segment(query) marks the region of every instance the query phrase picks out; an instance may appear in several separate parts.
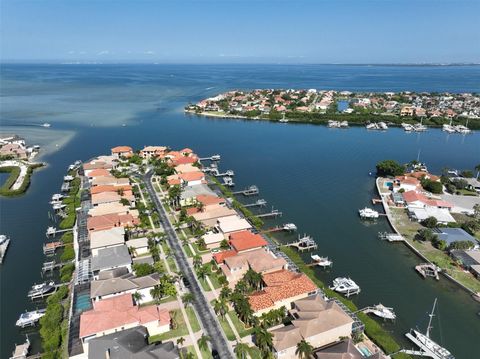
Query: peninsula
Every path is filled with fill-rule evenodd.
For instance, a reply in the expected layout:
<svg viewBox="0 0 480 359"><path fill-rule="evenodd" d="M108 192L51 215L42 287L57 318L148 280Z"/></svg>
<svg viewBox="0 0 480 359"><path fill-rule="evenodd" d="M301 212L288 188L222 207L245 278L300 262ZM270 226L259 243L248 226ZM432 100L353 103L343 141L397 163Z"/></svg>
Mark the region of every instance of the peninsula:
<svg viewBox="0 0 480 359"><path fill-rule="evenodd" d="M229 91L185 107L185 112L207 116L252 119L285 122L297 122L304 123L325 124L331 121L347 121L352 124L363 125L372 122L383 122L391 125L414 124L421 122L425 125L435 127L441 127L445 125L467 125L471 129L480 129L480 95L469 93L456 94L452 93L405 92L358 92L310 89L306 90L288 89L257 89L250 91Z"/></svg>

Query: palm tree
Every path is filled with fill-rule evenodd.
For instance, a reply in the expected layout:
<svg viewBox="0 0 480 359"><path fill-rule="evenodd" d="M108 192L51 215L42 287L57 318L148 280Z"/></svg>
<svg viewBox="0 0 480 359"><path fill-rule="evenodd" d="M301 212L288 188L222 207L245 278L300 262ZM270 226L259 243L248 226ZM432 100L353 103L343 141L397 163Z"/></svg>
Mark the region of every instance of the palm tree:
<svg viewBox="0 0 480 359"><path fill-rule="evenodd" d="M177 318L177 311L174 311L170 312L170 325L172 330L176 329L178 325Z"/></svg>
<svg viewBox="0 0 480 359"><path fill-rule="evenodd" d="M223 319L224 319L226 314L228 311L228 307L224 300L219 300L215 299L214 302L213 309L214 307L214 312L218 315Z"/></svg>
<svg viewBox="0 0 480 359"><path fill-rule="evenodd" d="M159 303L161 299L163 294L162 289L160 285L155 285L150 291L150 293L153 299L158 303Z"/></svg>
<svg viewBox="0 0 480 359"><path fill-rule="evenodd" d="M143 299L144 295L141 293L137 291L132 294L132 297L137 304L139 304L139 302Z"/></svg>
<svg viewBox="0 0 480 359"><path fill-rule="evenodd" d="M193 265L195 269L198 269L203 263L203 261L200 255L199 256L198 254L193 257Z"/></svg>
<svg viewBox="0 0 480 359"><path fill-rule="evenodd" d="M300 340L302 341L298 342L297 347L295 353L300 359L307 359L311 357L313 353L314 348L313 347L310 343L304 340Z"/></svg>
<svg viewBox="0 0 480 359"><path fill-rule="evenodd" d="M191 293L187 293L182 296L182 300L185 306L186 307L191 304L193 303L194 299L194 295Z"/></svg>
<svg viewBox="0 0 480 359"><path fill-rule="evenodd" d="M210 336L203 334L202 335L198 340L198 345L200 349L205 351L208 350L208 344L211 340Z"/></svg>
<svg viewBox="0 0 480 359"><path fill-rule="evenodd" d="M219 295L221 299L228 300L230 297L232 293L231 289L226 285L224 285L220 291L220 295Z"/></svg>
<svg viewBox="0 0 480 359"><path fill-rule="evenodd" d="M137 255L137 251L135 247L131 246L129 247L128 247L130 254L132 257L136 257Z"/></svg>
<svg viewBox="0 0 480 359"><path fill-rule="evenodd" d="M177 342L177 345L182 346L183 346L184 341L185 343L185 338L183 337L179 337L181 338L178 338L176 342Z"/></svg>
<svg viewBox="0 0 480 359"><path fill-rule="evenodd" d="M262 353L266 353L270 351L273 345L273 335L265 329L261 327L255 327L254 332L255 338L255 342L256 344L262 352Z"/></svg>
<svg viewBox="0 0 480 359"><path fill-rule="evenodd" d="M202 267L197 268L196 273L199 280L205 280L208 274L207 268L204 266L200 266Z"/></svg>
<svg viewBox="0 0 480 359"><path fill-rule="evenodd" d="M235 345L234 352L235 354L237 359L247 359L249 356L250 350L249 346L245 343L238 343L237 341L236 347Z"/></svg>

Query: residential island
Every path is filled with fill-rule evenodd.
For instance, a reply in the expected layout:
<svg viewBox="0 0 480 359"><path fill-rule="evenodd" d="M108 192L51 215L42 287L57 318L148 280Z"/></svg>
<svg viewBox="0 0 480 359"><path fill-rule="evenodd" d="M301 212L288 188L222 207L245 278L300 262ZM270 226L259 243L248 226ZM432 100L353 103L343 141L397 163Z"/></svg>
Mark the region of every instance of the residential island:
<svg viewBox="0 0 480 359"><path fill-rule="evenodd" d="M446 168L440 175L431 174L425 165L414 161L404 166L390 159L377 164L377 176L376 184L380 200L373 203L382 204L394 233L380 233L380 238L394 242L403 242L413 250L426 263L415 268L423 277L432 276L438 279L440 273L455 282L472 294L475 299L480 301L480 183L479 179L480 163L475 169L460 171Z"/></svg>
<svg viewBox="0 0 480 359"><path fill-rule="evenodd" d="M334 353L342 353L351 358L386 358L402 349L369 313L388 319L396 318L392 308L376 306L360 310L347 298L352 293L342 287L355 282L338 277L331 288L319 279L311 266L321 262L304 263L298 252L313 246L307 238L290 246L277 243L274 231L265 231L262 221L234 197L258 193L257 187L233 192L216 179L223 176L216 165L219 155L201 158L188 148L176 151L163 146L148 146L136 152L128 145L111 148L111 153L70 166L60 193L52 194L52 203L60 220L59 224L48 228L44 253L54 257L43 264L42 272L59 271L59 282L47 282L33 286L28 295L33 298L46 298L46 309L22 314L17 324L23 327L39 323L43 358L111 358L115 357L188 358L266 358L331 358ZM276 230L294 231L296 227L290 224ZM29 340L16 351L28 351ZM397 353L395 358L408 358L409 354Z"/></svg>
<svg viewBox="0 0 480 359"><path fill-rule="evenodd" d="M456 94L450 93L406 92L386 92L382 93L323 90L311 89L307 90L285 89L257 89L250 91L229 91L185 107L185 112L206 116L239 118L287 122L294 122L328 124L332 127L345 127L349 124L361 125L381 122L386 125L403 125L406 130L416 130L404 125L412 125L420 123L424 126L443 127L445 131L465 133L465 127L469 129L480 129L480 95L469 93ZM376 128L370 125L370 129L386 129L383 125ZM457 129L453 126L462 126Z"/></svg>
<svg viewBox="0 0 480 359"><path fill-rule="evenodd" d="M10 135L3 135L0 139L0 172L6 173L10 174L3 184L0 188L0 196L15 196L23 194L28 188L30 184L30 178L34 169L43 166L43 163L39 163L33 162L34 158L38 155L40 149L39 145L27 146L26 141L22 138L14 134Z"/></svg>

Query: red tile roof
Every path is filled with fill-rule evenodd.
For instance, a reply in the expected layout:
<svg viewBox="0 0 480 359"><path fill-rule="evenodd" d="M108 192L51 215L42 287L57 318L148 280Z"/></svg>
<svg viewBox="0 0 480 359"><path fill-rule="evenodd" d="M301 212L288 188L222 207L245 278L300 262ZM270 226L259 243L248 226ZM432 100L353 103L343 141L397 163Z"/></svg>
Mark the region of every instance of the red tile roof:
<svg viewBox="0 0 480 359"><path fill-rule="evenodd" d="M214 254L213 257L217 264L223 263L223 261L227 258L237 255L237 252L234 250L225 250L227 251L222 251Z"/></svg>
<svg viewBox="0 0 480 359"><path fill-rule="evenodd" d="M242 231L230 234L230 240L229 242L232 248L239 252L251 249L259 248L267 245L268 244L264 238L261 235L252 233L251 231L245 230L247 231Z"/></svg>
<svg viewBox="0 0 480 359"><path fill-rule="evenodd" d="M404 193L403 192L403 197L406 202L409 203L417 201L419 201L423 203L428 206L435 207L450 208L454 207L454 205L446 201L441 200L431 199L422 194L415 191L408 191Z"/></svg>
<svg viewBox="0 0 480 359"><path fill-rule="evenodd" d="M100 193L105 192L117 192L121 189L125 192L131 192L132 190L132 186L130 185L122 185L118 186L108 185L97 185L99 186L91 187L90 192L92 194Z"/></svg>
<svg viewBox="0 0 480 359"><path fill-rule="evenodd" d="M198 195L196 198L199 203L200 201L203 205L207 206L209 205L225 203L225 199L223 198L212 195Z"/></svg>
<svg viewBox="0 0 480 359"><path fill-rule="evenodd" d="M263 290L255 293L249 296L249 301L252 309L255 311L266 309L274 305L274 303L304 294L306 295L317 290L317 286L303 273L296 273L285 270L281 270L276 272L268 273L263 275L263 280L266 286Z"/></svg>
<svg viewBox="0 0 480 359"><path fill-rule="evenodd" d="M187 182L192 181L194 181L203 180L205 177L204 173L199 171L200 172L190 172L179 174L178 177Z"/></svg>
<svg viewBox="0 0 480 359"><path fill-rule="evenodd" d="M110 176L110 172L108 170L104 169L93 169L88 175L88 177L93 178L93 177L104 176Z"/></svg>
<svg viewBox="0 0 480 359"><path fill-rule="evenodd" d="M192 164L197 162L197 157L193 157L181 156L183 157L176 158L172 160L173 165L178 166L176 165L185 164L191 163Z"/></svg>
<svg viewBox="0 0 480 359"><path fill-rule="evenodd" d="M82 313L80 317L80 333L79 337L82 338L92 335L124 326L134 324L141 325L149 323L156 322L158 326L168 325L170 322L170 316L168 311L155 305L140 307L134 305L131 294L126 294L94 302L94 309Z"/></svg>
<svg viewBox="0 0 480 359"><path fill-rule="evenodd" d="M108 229L121 226L133 226L140 223L138 219L134 217L130 214L108 214L94 217L89 217L87 220L87 226L88 230L97 230Z"/></svg>
<svg viewBox="0 0 480 359"><path fill-rule="evenodd" d="M113 153L134 152L133 151L133 149L131 147L127 146L118 146L111 149L112 154Z"/></svg>

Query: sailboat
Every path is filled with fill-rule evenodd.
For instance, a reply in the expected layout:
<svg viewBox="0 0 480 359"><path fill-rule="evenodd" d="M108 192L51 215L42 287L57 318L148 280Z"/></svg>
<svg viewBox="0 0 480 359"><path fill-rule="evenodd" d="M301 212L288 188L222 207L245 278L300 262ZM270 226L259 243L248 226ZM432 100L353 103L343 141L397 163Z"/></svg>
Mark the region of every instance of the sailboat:
<svg viewBox="0 0 480 359"><path fill-rule="evenodd" d="M442 130L449 133L453 133L456 132L455 128L456 127L452 126L452 121L451 119L449 124L444 124L442 128Z"/></svg>
<svg viewBox="0 0 480 359"><path fill-rule="evenodd" d="M432 311L429 315L429 321L425 335L417 330L413 329L409 332L405 334L407 338L420 348L420 351L408 350L402 350L402 352L409 354L422 356L427 357L434 359L456 359L449 351L438 344L430 338L430 332L432 328L432 320L434 316L434 313L437 302L437 298L436 297L433 306Z"/></svg>

